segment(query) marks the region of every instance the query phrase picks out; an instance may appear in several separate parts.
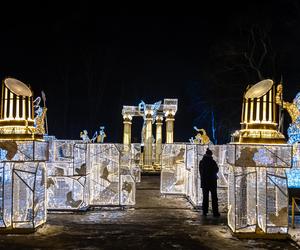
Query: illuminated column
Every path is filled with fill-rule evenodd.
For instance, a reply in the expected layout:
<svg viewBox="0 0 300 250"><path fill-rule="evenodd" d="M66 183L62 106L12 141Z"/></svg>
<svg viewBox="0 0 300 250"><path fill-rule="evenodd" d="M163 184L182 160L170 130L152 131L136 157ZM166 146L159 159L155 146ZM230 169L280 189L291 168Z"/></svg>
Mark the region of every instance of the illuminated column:
<svg viewBox="0 0 300 250"><path fill-rule="evenodd" d="M13 119L13 93L10 93L10 98L9 102L10 100L9 113L9 119Z"/></svg>
<svg viewBox="0 0 300 250"><path fill-rule="evenodd" d="M7 111L8 97L8 92L7 88L5 88L5 92L4 105L4 116L3 116L5 120L7 117Z"/></svg>
<svg viewBox="0 0 300 250"><path fill-rule="evenodd" d="M155 154L155 161L156 165L160 165L160 159L162 148L162 132L163 116L159 115L156 118L156 137Z"/></svg>
<svg viewBox="0 0 300 250"><path fill-rule="evenodd" d="M20 99L19 96L16 96L16 117L14 118L19 119L20 119L19 112Z"/></svg>
<svg viewBox="0 0 300 250"><path fill-rule="evenodd" d="M266 122L267 106L267 97L266 93L263 97L263 122Z"/></svg>
<svg viewBox="0 0 300 250"><path fill-rule="evenodd" d="M255 99L251 98L250 103L250 123L254 121L253 119L254 105L254 100Z"/></svg>
<svg viewBox="0 0 300 250"><path fill-rule="evenodd" d="M22 97L22 119L26 119L26 110L25 103L26 105L25 101L25 97Z"/></svg>
<svg viewBox="0 0 300 250"><path fill-rule="evenodd" d="M244 123L247 123L248 121L248 99L246 99L245 102L245 112L244 119Z"/></svg>
<svg viewBox="0 0 300 250"><path fill-rule="evenodd" d="M268 118L268 122L272 122L272 114L273 116L272 111L272 88L269 92L269 113L268 111L269 115Z"/></svg>
<svg viewBox="0 0 300 250"><path fill-rule="evenodd" d="M166 143L173 143L174 127L174 119L175 121L174 114L175 116L174 112L170 111L167 111L166 114Z"/></svg>
<svg viewBox="0 0 300 250"><path fill-rule="evenodd" d="M31 106L30 98L28 98L28 119L31 119L31 109L32 111Z"/></svg>
<svg viewBox="0 0 300 250"><path fill-rule="evenodd" d="M256 105L256 122L260 122L260 100L258 97Z"/></svg>
<svg viewBox="0 0 300 250"><path fill-rule="evenodd" d="M151 110L147 112L146 113L146 129L145 134L144 151L144 166L152 167L152 118L152 112Z"/></svg>
<svg viewBox="0 0 300 250"><path fill-rule="evenodd" d="M123 117L124 130L123 131L123 142L124 146L130 146L131 142L131 130L132 120L132 116L130 115L124 114Z"/></svg>

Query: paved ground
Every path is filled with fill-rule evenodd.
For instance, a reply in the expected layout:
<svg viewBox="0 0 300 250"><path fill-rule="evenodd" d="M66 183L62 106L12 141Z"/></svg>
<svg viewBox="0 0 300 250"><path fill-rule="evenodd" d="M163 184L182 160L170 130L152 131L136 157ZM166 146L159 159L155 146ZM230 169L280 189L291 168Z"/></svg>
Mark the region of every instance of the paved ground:
<svg viewBox="0 0 300 250"><path fill-rule="evenodd" d="M90 211L86 213L70 214L50 214L46 225L34 234L26 235L0 235L0 248L3 249L152 249L156 250L161 249L247 249L297 249L290 241L250 240L239 240L232 237L226 225L226 217L223 213L222 218L216 219L210 216L205 219L201 216L199 212L192 210L189 203L183 198L179 197L161 197L159 191L159 176L143 176L142 183L138 185L137 196L137 204L135 209L125 211L119 210L112 210L108 211L98 210Z"/></svg>

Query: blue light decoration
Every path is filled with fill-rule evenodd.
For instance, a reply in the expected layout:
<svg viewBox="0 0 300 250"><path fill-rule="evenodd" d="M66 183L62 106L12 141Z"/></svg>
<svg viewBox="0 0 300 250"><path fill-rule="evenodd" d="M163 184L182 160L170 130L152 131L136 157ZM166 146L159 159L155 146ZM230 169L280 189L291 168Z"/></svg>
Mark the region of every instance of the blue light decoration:
<svg viewBox="0 0 300 250"><path fill-rule="evenodd" d="M286 171L286 172L288 179L288 187L291 188L300 188L300 155L299 145L300 139L300 92L299 92L294 99L292 104L288 105L287 103L286 106L290 106L286 109L288 110L290 115L291 115L292 121L289 126L287 131L288 135L288 144L294 145L293 146L293 168Z"/></svg>

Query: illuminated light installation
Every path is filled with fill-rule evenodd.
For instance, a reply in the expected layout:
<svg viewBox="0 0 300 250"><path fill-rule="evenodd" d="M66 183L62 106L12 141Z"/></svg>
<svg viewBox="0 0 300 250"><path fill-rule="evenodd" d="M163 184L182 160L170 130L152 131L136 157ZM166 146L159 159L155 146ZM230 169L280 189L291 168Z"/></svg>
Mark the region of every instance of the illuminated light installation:
<svg viewBox="0 0 300 250"><path fill-rule="evenodd" d="M202 191L200 186L199 163L206 151L207 147L206 145L190 144L163 144L161 175L161 184L160 191L163 195L178 194L185 196L191 203L194 207L199 208L202 204ZM226 145L210 145L209 147L213 152L213 156L217 163L220 169L218 175L219 179L218 183L219 205L221 211L226 211L227 207L227 181L228 169L226 161Z"/></svg>
<svg viewBox="0 0 300 250"><path fill-rule="evenodd" d="M31 232L46 222L46 175L45 162L48 156L47 152L48 148L46 142L32 141L0 141L0 158L1 156L0 166L0 232Z"/></svg>
<svg viewBox="0 0 300 250"><path fill-rule="evenodd" d="M202 127L202 129L198 129L195 125L194 128L198 133L197 132L197 135L196 135L194 140L193 136L190 140L191 143L196 144L200 144L205 145L212 144L209 137L208 136L206 132Z"/></svg>
<svg viewBox="0 0 300 250"><path fill-rule="evenodd" d="M300 140L300 93L297 94L292 103L287 102L283 100L283 88L282 84L277 86L276 103L286 109L290 116L292 121L287 131L288 133L288 143L293 145L294 154L293 161L293 168L287 171L288 181L288 186L291 188L300 188L300 148L299 144Z"/></svg>
<svg viewBox="0 0 300 250"><path fill-rule="evenodd" d="M286 169L291 167L292 148L288 145L249 145L238 144L227 146L228 163L230 164L228 199L228 224L234 233L245 233L286 234L288 230L288 195L287 178L285 172Z"/></svg>
<svg viewBox="0 0 300 250"><path fill-rule="evenodd" d="M87 144L81 141L65 140L57 140L49 140L49 160L47 163L47 169L48 177L47 175L48 210L86 210L89 205L89 169L87 165Z"/></svg>
<svg viewBox="0 0 300 250"><path fill-rule="evenodd" d="M275 87L272 80L264 80L254 85L246 92L244 96L242 113L241 130L235 132L232 136L232 141L231 145L227 145L227 157L229 166L228 185L228 224L232 231L238 235L248 233L254 234L257 237L272 234L272 237L286 237L288 229L288 194L287 179L285 170L291 167L292 151L292 147L286 144L283 135L278 131L276 119L277 119L277 108L275 100Z"/></svg>
<svg viewBox="0 0 300 250"><path fill-rule="evenodd" d="M22 82L16 79L12 78L6 78L2 83L1 109L0 116L0 140L28 140L43 139L43 134L36 130L35 125L34 114L33 97L32 92L28 86Z"/></svg>
<svg viewBox="0 0 300 250"><path fill-rule="evenodd" d="M131 150L124 150L123 145L119 144L93 143L83 143L82 141L62 140L55 140L49 141L50 147L50 159L47 163L48 175L47 183L48 193L48 210L85 210L90 206L130 206L135 204L135 182L140 180L139 169L138 165L139 161L135 161L134 157L139 155L133 144Z"/></svg>
<svg viewBox="0 0 300 250"><path fill-rule="evenodd" d="M161 176L161 185L160 190L161 194L185 194L186 192L186 144L165 144L163 147L162 157Z"/></svg>
<svg viewBox="0 0 300 250"><path fill-rule="evenodd" d="M164 99L164 103L158 102L152 105L146 104L142 101L138 106L123 106L122 112L124 128L123 133L123 141L124 147L130 150L131 138L131 133L132 117L139 116L143 117L144 121L143 127L141 135L141 141L143 148L142 159L142 166L143 170L150 171L160 170L160 162L162 143L162 129L163 117L166 117L166 143L173 143L174 131L174 125L175 115L177 111L178 99ZM156 138L155 145L153 145L154 141L154 138L152 134L152 124L156 121Z"/></svg>
<svg viewBox="0 0 300 250"><path fill-rule="evenodd" d="M36 129L35 124L33 98L32 92L29 87L20 81L12 78L6 78L2 83L2 88L0 118L0 218L0 232L24 232L33 231L46 222L46 174L45 165L48 155L48 144L42 141L43 133Z"/></svg>
<svg viewBox="0 0 300 250"><path fill-rule="evenodd" d="M243 100L242 114L241 121L241 130L235 132L232 136L232 143L245 143L247 144L252 143L259 144L257 143L266 144L285 144L286 142L283 134L278 131L276 119L277 119L277 109L275 101L275 86L273 83L273 81L268 79L260 82L251 87L245 94Z"/></svg>
<svg viewBox="0 0 300 250"><path fill-rule="evenodd" d="M92 206L103 206L107 205L118 206L130 206L135 204L135 180L136 178L134 170L135 165L132 157L138 153L133 147L132 150L126 150L122 144L99 144L88 144L88 165L90 169L90 199L89 204Z"/></svg>
<svg viewBox="0 0 300 250"><path fill-rule="evenodd" d="M207 147L206 145L192 144L165 144L164 143L162 153L161 181L160 192L164 195L169 195L176 194L185 196L196 209L202 206L202 191L200 186L199 163L205 153ZM227 185L228 167L226 161L226 145L210 145L209 147L213 152L213 156L219 167L219 171L218 175L219 179L218 184L218 194L220 211L225 212L227 211Z"/></svg>

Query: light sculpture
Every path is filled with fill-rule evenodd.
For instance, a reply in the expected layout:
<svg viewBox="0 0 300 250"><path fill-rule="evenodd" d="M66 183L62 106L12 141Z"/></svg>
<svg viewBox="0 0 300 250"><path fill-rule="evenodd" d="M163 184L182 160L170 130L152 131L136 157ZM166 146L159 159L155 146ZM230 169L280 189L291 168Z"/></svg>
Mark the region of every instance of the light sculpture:
<svg viewBox="0 0 300 250"><path fill-rule="evenodd" d="M49 151L50 155L49 160L47 163L47 170L48 174L47 181L48 205L47 206L48 210L86 210L89 205L89 169L87 163L87 143L83 143L82 141L66 140L54 140L49 140Z"/></svg>
<svg viewBox="0 0 300 250"><path fill-rule="evenodd" d="M31 89L27 85L20 81L16 79L12 78L5 78L2 83L2 87L0 121L0 140L28 140L43 139L43 132L36 129L35 124L34 110L33 99L33 95Z"/></svg>
<svg viewBox="0 0 300 250"><path fill-rule="evenodd" d="M199 163L206 151L208 145L188 144L165 144L163 146L162 155L161 182L160 192L164 195L179 194L185 196L196 209L202 206L202 191L200 186ZM219 204L221 211L226 211L227 207L227 185L228 167L226 161L226 145L210 145L209 147L213 152L213 156L217 163L220 169L218 174L219 178L218 184Z"/></svg>
<svg viewBox="0 0 300 250"><path fill-rule="evenodd" d="M290 116L292 121L289 126L287 131L288 135L288 143L293 145L293 152L294 150L293 159L293 168L287 171L288 179L288 186L291 188L300 188L300 149L299 145L300 139L300 93L297 94L292 103L283 100L283 88L282 84L277 86L276 103L284 109L286 109Z"/></svg>
<svg viewBox="0 0 300 250"><path fill-rule="evenodd" d="M31 232L46 222L46 172L45 161L47 160L48 152L47 142L33 141L6 141L0 141L0 157L1 155L0 167L0 231L9 232Z"/></svg>
<svg viewBox="0 0 300 250"><path fill-rule="evenodd" d="M0 115L0 216L0 231L9 232L31 232L46 222L46 172L45 163L48 157L48 144L42 141L44 131L39 129L41 126L37 127L34 112L33 96L32 92L28 86L19 80L12 78L6 78L2 83L2 89ZM40 120L40 124L44 123Z"/></svg>
<svg viewBox="0 0 300 250"><path fill-rule="evenodd" d="M147 104L144 102L142 100L138 106L123 106L122 112L123 118L124 129L123 130L123 143L126 149L130 151L131 137L131 129L132 121L133 117L138 116L143 117L144 121L142 130L141 134L142 154L142 162L141 160L142 169L146 171L153 171L160 170L161 161L162 139L162 131L163 119L165 116L166 126L166 143L173 143L174 131L174 125L175 115L177 111L178 99L164 99L163 105L160 101L153 104ZM152 124L156 123L156 133L155 140L152 134ZM154 142L156 144L153 146Z"/></svg>
<svg viewBox="0 0 300 250"><path fill-rule="evenodd" d="M122 144L88 144L88 163L90 170L90 195L89 204L92 206L130 206L135 204L135 176L131 173L132 159L132 155L136 155L137 151L126 150Z"/></svg>
<svg viewBox="0 0 300 250"><path fill-rule="evenodd" d="M292 148L285 143L284 136L278 131L277 122L278 117L275 93L275 86L272 80L263 80L248 89L244 95L242 113L241 130L235 132L232 136L232 141L231 145L227 145L227 159L229 164L228 187L228 224L232 231L238 235L247 233L253 234L257 237L261 235L266 235L270 234L274 237L286 237L288 226L288 202L287 179L285 170L291 167Z"/></svg>
<svg viewBox="0 0 300 250"><path fill-rule="evenodd" d="M283 134L278 131L277 126L278 125L276 121L277 117L277 106L275 102L275 86L272 80L267 79L260 82L251 87L244 95L243 101L241 123L241 130L235 132L232 136L232 143L243 143L250 144L248 143L263 144L285 144L286 142Z"/></svg>
<svg viewBox="0 0 300 250"><path fill-rule="evenodd" d="M196 136L195 135L195 139L193 138L190 139L191 144L192 143L205 145L212 144L209 137L208 136L206 132L202 127L202 129L198 129L195 125L194 128L197 132L198 132Z"/></svg>

